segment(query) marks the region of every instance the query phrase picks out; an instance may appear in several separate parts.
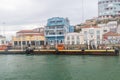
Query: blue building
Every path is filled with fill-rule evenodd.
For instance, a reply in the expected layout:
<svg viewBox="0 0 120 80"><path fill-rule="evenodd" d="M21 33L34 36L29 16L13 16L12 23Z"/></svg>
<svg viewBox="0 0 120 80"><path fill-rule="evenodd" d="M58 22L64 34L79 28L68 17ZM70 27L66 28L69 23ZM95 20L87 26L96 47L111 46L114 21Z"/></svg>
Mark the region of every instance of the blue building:
<svg viewBox="0 0 120 80"><path fill-rule="evenodd" d="M74 30L73 26L70 26L70 24L68 18L56 17L54 17L47 20L47 25L45 27L45 34L46 44L51 45L59 44L64 43L64 40L66 33L73 32Z"/></svg>
<svg viewBox="0 0 120 80"><path fill-rule="evenodd" d="M108 19L118 17L120 17L120 0L99 0L98 5L98 11L99 19Z"/></svg>

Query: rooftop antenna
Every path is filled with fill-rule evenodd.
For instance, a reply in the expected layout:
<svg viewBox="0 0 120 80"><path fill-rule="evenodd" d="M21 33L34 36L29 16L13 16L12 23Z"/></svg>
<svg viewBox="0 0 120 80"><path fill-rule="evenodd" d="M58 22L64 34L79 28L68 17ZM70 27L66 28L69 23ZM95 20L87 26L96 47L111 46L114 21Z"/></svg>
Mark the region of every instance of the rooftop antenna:
<svg viewBox="0 0 120 80"><path fill-rule="evenodd" d="M5 36L5 24L7 23L3 22L3 36Z"/></svg>
<svg viewBox="0 0 120 80"><path fill-rule="evenodd" d="M82 0L82 23L84 20L84 0Z"/></svg>

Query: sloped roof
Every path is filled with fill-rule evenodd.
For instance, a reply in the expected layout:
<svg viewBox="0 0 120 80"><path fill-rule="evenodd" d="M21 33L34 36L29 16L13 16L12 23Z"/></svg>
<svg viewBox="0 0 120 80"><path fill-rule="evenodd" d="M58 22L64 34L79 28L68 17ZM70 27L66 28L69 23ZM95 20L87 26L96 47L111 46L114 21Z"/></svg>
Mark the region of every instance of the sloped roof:
<svg viewBox="0 0 120 80"><path fill-rule="evenodd" d="M30 30L22 30L20 31L16 32L18 33L40 33L38 31Z"/></svg>
<svg viewBox="0 0 120 80"><path fill-rule="evenodd" d="M110 32L104 34L103 36L120 36L120 34L113 32L110 31Z"/></svg>
<svg viewBox="0 0 120 80"><path fill-rule="evenodd" d="M22 36L44 36L44 34L22 34Z"/></svg>
<svg viewBox="0 0 120 80"><path fill-rule="evenodd" d="M83 28L101 28L97 26L82 26L84 27L80 27Z"/></svg>

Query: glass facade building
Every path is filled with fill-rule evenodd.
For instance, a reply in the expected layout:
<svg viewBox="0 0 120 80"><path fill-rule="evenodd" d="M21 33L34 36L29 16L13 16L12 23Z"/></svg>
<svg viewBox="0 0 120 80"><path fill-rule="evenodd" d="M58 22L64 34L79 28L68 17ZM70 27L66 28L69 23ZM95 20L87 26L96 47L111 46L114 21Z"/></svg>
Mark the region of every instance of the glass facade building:
<svg viewBox="0 0 120 80"><path fill-rule="evenodd" d="M120 17L120 0L98 0L98 11L99 19L108 19L113 18Z"/></svg>

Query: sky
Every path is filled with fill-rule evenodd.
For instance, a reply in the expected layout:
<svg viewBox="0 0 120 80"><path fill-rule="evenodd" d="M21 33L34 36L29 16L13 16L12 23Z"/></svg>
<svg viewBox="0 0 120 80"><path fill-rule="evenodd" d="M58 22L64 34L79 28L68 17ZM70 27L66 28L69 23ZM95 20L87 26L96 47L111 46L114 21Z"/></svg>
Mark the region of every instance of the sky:
<svg viewBox="0 0 120 80"><path fill-rule="evenodd" d="M0 0L0 34L4 35L8 37L15 35L15 32L20 30L27 29L32 29L38 27L45 26L47 22L47 19L54 17L62 17L66 18L67 17L70 21L71 25L75 25L85 21L87 19L88 19L99 16L98 15L98 4L97 6L98 0L83 0L83 3L82 0Z"/></svg>

